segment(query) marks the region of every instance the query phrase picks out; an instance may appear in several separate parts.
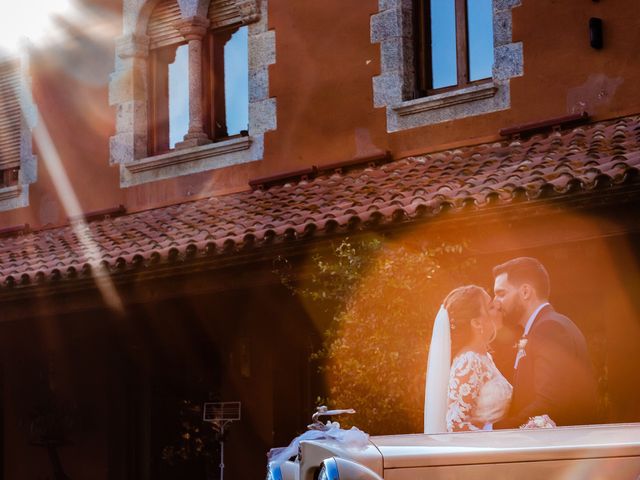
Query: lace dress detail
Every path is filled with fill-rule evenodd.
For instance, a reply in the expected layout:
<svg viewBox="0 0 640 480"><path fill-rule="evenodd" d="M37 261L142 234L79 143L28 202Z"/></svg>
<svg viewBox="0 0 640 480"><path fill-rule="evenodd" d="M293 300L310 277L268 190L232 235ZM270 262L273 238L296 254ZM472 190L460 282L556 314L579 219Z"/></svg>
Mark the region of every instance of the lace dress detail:
<svg viewBox="0 0 640 480"><path fill-rule="evenodd" d="M511 399L512 387L496 367L490 354L480 354L471 350L454 357L450 371L447 414L447 431L462 431L481 430L485 424L497 421L505 414Z"/></svg>

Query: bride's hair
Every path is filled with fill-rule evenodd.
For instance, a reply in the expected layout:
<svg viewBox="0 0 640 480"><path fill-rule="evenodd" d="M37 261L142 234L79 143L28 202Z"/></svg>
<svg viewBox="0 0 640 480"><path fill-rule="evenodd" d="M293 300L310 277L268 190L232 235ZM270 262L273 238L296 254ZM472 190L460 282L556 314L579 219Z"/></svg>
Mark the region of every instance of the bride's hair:
<svg viewBox="0 0 640 480"><path fill-rule="evenodd" d="M471 320L481 315L482 303L487 291L476 285L468 285L459 287L450 292L444 300L443 304L448 313L451 329L451 349L452 359L463 346L471 340L472 334Z"/></svg>

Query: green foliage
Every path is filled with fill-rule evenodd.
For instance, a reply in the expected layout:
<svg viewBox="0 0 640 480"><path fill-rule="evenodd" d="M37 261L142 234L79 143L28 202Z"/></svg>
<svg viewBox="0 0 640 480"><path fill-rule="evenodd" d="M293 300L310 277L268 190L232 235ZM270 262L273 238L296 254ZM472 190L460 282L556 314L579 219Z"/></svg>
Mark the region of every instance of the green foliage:
<svg viewBox="0 0 640 480"><path fill-rule="evenodd" d="M172 465L181 462L185 462L200 458L211 459L213 455L217 450L217 434L210 424L203 422L202 417L202 405L186 400L182 400L180 405L179 414L180 431L176 442L172 445L164 447L162 453L162 457L164 461Z"/></svg>
<svg viewBox="0 0 640 480"><path fill-rule="evenodd" d="M450 289L463 283L465 270L473 261L467 256L463 243L432 242L422 245L385 242L378 238L346 239L329 250L313 255L307 282L302 285L295 284L290 275L283 275L283 282L303 298L322 305L331 318L323 335L322 347L312 356L319 364L326 381L328 398L318 399L332 408L356 408L357 414L352 417L340 419L344 426L348 420L371 434L422 431L424 387L428 343L434 318L441 301Z"/></svg>

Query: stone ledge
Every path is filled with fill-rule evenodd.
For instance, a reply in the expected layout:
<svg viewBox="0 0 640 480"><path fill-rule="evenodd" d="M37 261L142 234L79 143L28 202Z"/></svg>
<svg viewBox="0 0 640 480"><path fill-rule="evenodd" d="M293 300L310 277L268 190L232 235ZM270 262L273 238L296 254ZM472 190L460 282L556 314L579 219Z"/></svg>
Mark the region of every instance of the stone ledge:
<svg viewBox="0 0 640 480"><path fill-rule="evenodd" d="M424 112L448 107L459 104L471 102L487 98L493 97L496 93L498 89L493 82L467 87L404 102L398 105L391 107L399 116L406 116Z"/></svg>
<svg viewBox="0 0 640 480"><path fill-rule="evenodd" d="M0 211L6 211L29 206L28 184L21 185L19 184L0 189Z"/></svg>
<svg viewBox="0 0 640 480"><path fill-rule="evenodd" d="M21 185L14 185L8 187L0 188L0 202L12 199L20 196L22 190Z"/></svg>
<svg viewBox="0 0 640 480"><path fill-rule="evenodd" d="M247 135L197 147L181 150L175 150L168 153L139 160L125 165L126 169L133 174L151 171L184 164L204 159L223 155L249 149L252 141Z"/></svg>

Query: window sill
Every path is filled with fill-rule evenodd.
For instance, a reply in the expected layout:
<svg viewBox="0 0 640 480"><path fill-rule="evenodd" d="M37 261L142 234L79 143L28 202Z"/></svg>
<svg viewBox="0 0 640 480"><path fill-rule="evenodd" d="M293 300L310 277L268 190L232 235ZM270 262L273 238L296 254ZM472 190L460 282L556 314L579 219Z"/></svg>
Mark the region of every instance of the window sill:
<svg viewBox="0 0 640 480"><path fill-rule="evenodd" d="M28 206L29 205L28 198L28 184L19 184L1 188L0 189L0 211L7 211Z"/></svg>
<svg viewBox="0 0 640 480"><path fill-rule="evenodd" d="M260 160L263 156L263 138L260 134L253 136L237 136L205 145L190 148L178 149L165 153L120 164L121 180L121 187L129 187L146 183L223 168L243 163Z"/></svg>
<svg viewBox="0 0 640 480"><path fill-rule="evenodd" d="M402 117L445 108L460 104L473 102L493 97L496 93L498 89L492 81L467 87L408 101L392 107L397 114Z"/></svg>
<svg viewBox="0 0 640 480"><path fill-rule="evenodd" d="M186 164L204 159L228 154L249 149L251 144L251 140L249 136L242 136L201 146L185 149L176 150L163 154L145 158L126 165L127 170L133 174L151 171Z"/></svg>
<svg viewBox="0 0 640 480"><path fill-rule="evenodd" d="M21 185L12 185L4 188L0 188L0 202L17 198L21 196L22 190Z"/></svg>

